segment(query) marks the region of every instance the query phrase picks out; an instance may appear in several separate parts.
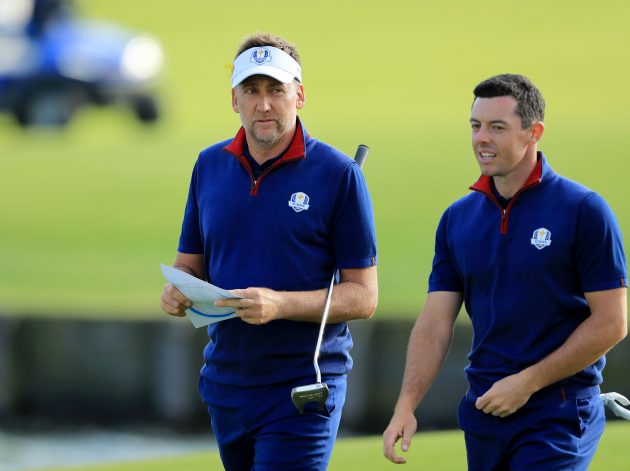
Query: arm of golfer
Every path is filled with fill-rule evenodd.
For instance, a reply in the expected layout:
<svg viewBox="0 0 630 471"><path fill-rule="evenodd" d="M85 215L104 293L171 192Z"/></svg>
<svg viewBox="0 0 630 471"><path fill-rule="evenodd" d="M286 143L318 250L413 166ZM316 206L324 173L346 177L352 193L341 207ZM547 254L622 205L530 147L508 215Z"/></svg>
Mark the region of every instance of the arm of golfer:
<svg viewBox="0 0 630 471"><path fill-rule="evenodd" d="M180 317L186 316L185 309L192 305L189 299L184 296L177 288L168 282L164 287L161 297L161 307L163 311L170 315ZM190 254L178 252L173 266L178 269L196 277L200 279L205 280L203 260L203 254Z"/></svg>
<svg viewBox="0 0 630 471"><path fill-rule="evenodd" d="M540 361L518 373L496 382L485 394L477 399L476 407L486 413L501 417L505 417L513 413L525 404L534 393L543 388L575 374L595 362L623 338L627 333L627 288L618 288L609 290L585 293L592 314L581 323L564 344Z"/></svg>
<svg viewBox="0 0 630 471"><path fill-rule="evenodd" d="M322 318L322 312L326 299L327 289L323 289L311 291L277 291L265 288L252 287L245 289L231 289L233 293L242 299L227 299L214 302L218 306L228 306L238 308L236 313L243 321L253 324L264 324L276 319L286 319L298 321L320 322ZM376 309L378 294L377 275L376 266L358 269L340 269L340 283L336 285L333 290L328 318L328 323L336 323L349 320L370 318Z"/></svg>
<svg viewBox="0 0 630 471"><path fill-rule="evenodd" d="M396 454L394 449L396 442L402 438L401 448L405 453L409 448L410 444L417 427L414 411L421 401L437 375L446 357L452 341L454 324L462 304L462 293L448 292L429 292L424 307L411 332L404 375L401 389L394 413L389 425L383 434L383 451L386 458L395 463L406 463L406 459Z"/></svg>

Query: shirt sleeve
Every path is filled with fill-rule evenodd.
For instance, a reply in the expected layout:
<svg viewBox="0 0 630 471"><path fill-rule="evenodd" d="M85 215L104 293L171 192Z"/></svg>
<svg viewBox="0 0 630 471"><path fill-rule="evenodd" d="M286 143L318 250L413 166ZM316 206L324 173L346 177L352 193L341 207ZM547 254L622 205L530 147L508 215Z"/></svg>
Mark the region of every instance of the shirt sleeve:
<svg viewBox="0 0 630 471"><path fill-rule="evenodd" d="M354 161L344 172L336 198L336 206L333 216L333 246L336 268L340 269L347 268L366 268L377 264L377 257L376 238L372 205L364 177L358 165Z"/></svg>
<svg viewBox="0 0 630 471"><path fill-rule="evenodd" d="M463 292L463 283L456 269L452 259L452 253L449 247L448 240L448 219L450 208L444 212L441 218L436 232L435 251L431 273L429 277L429 292L440 291Z"/></svg>
<svg viewBox="0 0 630 471"><path fill-rule="evenodd" d="M584 292L588 292L605 290L628 286L627 266L620 227L610 207L602 197L595 193L589 193L580 203L577 228L576 257L581 285Z"/></svg>
<svg viewBox="0 0 630 471"><path fill-rule="evenodd" d="M199 209L197 201L197 193L196 189L197 183L198 161L193 170L188 196L183 219L178 248L178 251L182 253L199 254L204 252L203 240L201 234L199 222Z"/></svg>

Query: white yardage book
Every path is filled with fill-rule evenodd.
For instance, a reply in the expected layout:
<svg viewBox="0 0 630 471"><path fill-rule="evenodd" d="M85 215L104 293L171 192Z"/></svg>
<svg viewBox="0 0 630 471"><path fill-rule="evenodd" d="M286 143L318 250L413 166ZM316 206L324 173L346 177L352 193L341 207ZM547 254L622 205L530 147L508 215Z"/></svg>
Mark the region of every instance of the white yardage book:
<svg viewBox="0 0 630 471"><path fill-rule="evenodd" d="M185 311L189 319L196 328L202 327L217 322L235 317L235 309L231 307L215 307L214 301L227 298L240 298L229 291L208 283L175 268L164 264L160 264L163 275L167 281L179 289L186 297L192 301L193 305Z"/></svg>

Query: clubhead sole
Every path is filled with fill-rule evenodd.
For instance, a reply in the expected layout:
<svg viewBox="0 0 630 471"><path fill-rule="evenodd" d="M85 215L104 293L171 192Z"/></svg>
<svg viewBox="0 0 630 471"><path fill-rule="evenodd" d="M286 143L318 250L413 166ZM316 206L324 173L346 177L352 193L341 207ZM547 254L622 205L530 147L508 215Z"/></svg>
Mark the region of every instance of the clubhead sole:
<svg viewBox="0 0 630 471"><path fill-rule="evenodd" d="M304 414L304 407L307 403L314 402L318 404L318 410L323 410L325 406L325 402L328 398L329 392L328 386L324 383L313 383L315 384L306 385L293 388L291 392L291 398L297 410L300 414Z"/></svg>

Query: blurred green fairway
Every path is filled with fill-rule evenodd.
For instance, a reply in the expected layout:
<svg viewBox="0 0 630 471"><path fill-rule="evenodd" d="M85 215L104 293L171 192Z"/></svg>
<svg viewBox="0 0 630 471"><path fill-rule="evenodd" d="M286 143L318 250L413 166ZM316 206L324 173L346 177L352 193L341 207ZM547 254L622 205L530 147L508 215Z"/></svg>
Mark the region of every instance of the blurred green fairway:
<svg viewBox="0 0 630 471"><path fill-rule="evenodd" d="M408 462L402 467L389 462L382 455L382 437L343 438L338 440L335 446L328 471L368 471L392 469L407 470L454 471L466 469L466 454L462 431L450 431L448 432L420 433L415 436L410 449L405 455ZM70 468L43 469L40 471L69 471L73 469L84 469L88 471L165 471L180 470L195 471L223 469L217 452L212 453L200 453L163 459ZM588 471L620 471L628 469L629 456L627 444L630 424L618 422L608 423L595 457Z"/></svg>
<svg viewBox="0 0 630 471"><path fill-rule="evenodd" d="M630 158L630 27L630 3L624 0L593 3L585 1L471 2L361 1L323 1L264 5L258 2L196 1L157 2L146 0L77 0L82 15L102 18L157 35L166 50L167 65L161 86L166 119L153 129L144 129L125 111L86 109L63 133L25 132L14 127L9 116L0 116L0 314L38 314L159 316L158 298L163 284L157 263L174 259L190 173L199 150L217 141L234 135L239 126L238 116L231 111L227 68L241 37L256 30L270 30L295 41L302 57L307 103L301 115L309 133L352 155L360 142L372 149L365 171L373 198L379 246L380 315L414 316L423 302L432 255L434 231L440 214L452 200L466 193L479 172L470 149L468 119L473 85L493 74L507 72L525 73L540 87L548 103L545 134L541 145L554 169L599 191L614 208L626 235L630 234Z"/></svg>

